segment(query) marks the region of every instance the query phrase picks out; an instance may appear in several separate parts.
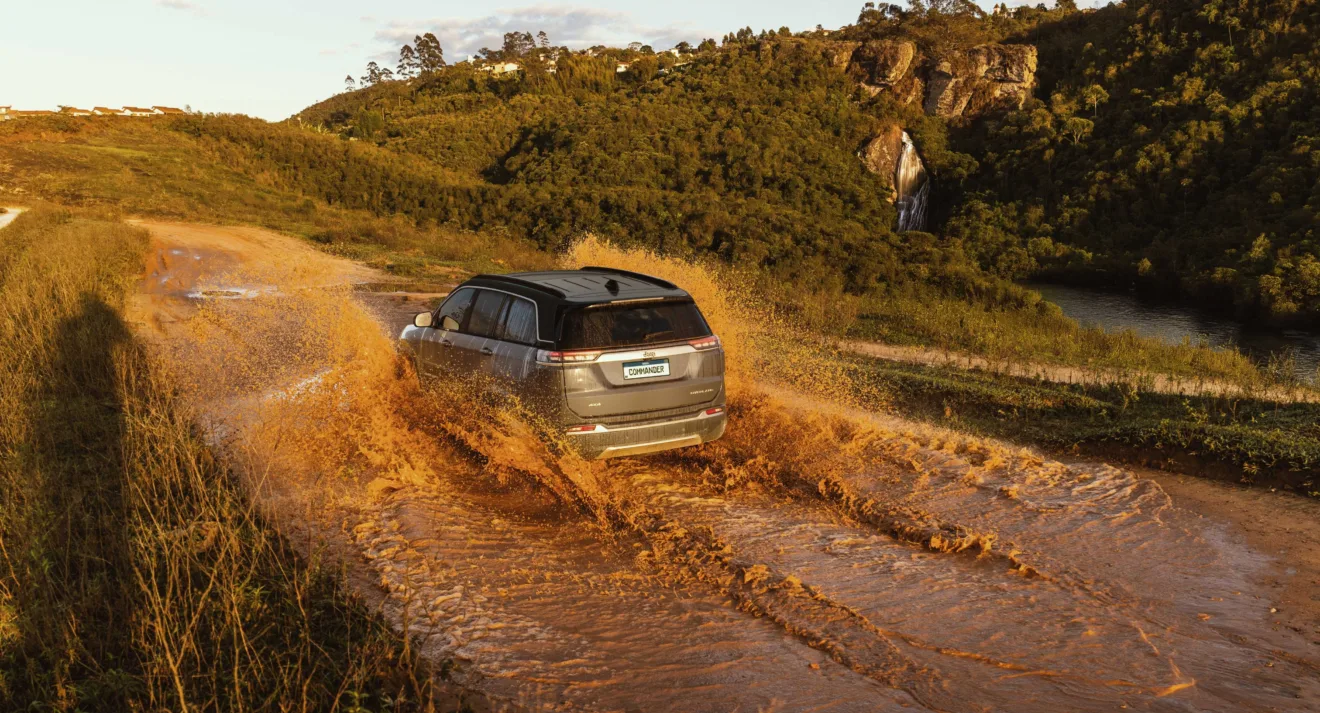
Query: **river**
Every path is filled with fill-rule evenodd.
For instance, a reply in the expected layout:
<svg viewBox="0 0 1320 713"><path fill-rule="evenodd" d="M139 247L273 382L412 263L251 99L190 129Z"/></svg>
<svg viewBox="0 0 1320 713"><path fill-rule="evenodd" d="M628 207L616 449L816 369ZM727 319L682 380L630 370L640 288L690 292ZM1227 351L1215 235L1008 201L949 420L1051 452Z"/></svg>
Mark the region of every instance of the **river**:
<svg viewBox="0 0 1320 713"><path fill-rule="evenodd" d="M1177 345L1188 339L1218 348L1236 347L1259 363L1267 363L1271 357L1292 353L1298 375L1305 379L1315 379L1320 373L1320 333L1313 331L1273 328L1239 321L1174 303L1145 301L1133 295L1107 292L1091 289L1049 284L1030 284L1030 288L1039 292L1049 301L1059 306L1064 314L1085 326L1099 327L1107 331L1130 329L1140 335Z"/></svg>

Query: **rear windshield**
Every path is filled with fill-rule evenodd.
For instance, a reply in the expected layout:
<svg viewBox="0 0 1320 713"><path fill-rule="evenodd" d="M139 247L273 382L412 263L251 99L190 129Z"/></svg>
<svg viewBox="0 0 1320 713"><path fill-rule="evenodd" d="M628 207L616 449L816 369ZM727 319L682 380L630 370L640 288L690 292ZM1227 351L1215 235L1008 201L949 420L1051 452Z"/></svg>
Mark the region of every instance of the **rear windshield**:
<svg viewBox="0 0 1320 713"><path fill-rule="evenodd" d="M616 348L701 338L711 335L711 331L695 304L691 302L666 302L660 303L598 306L574 310L565 315L560 345L564 350Z"/></svg>

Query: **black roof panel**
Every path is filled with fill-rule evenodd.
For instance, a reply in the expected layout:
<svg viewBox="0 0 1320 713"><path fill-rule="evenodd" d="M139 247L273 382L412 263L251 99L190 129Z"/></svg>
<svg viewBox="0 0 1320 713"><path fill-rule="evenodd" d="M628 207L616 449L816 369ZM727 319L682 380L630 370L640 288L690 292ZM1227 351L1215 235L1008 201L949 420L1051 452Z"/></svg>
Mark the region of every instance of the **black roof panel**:
<svg viewBox="0 0 1320 713"><path fill-rule="evenodd" d="M552 344L557 338L559 316L566 307L605 303L618 300L662 298L689 298L688 293L669 282L653 277L621 270L588 267L580 270L530 272L501 275L476 275L455 289L463 287L482 287L500 290L525 297L538 305L539 340Z"/></svg>
<svg viewBox="0 0 1320 713"><path fill-rule="evenodd" d="M622 299L661 297L686 297L687 293L671 283L661 279L628 271L591 267L578 270L515 273L504 276L556 293L566 302L577 303L596 303Z"/></svg>

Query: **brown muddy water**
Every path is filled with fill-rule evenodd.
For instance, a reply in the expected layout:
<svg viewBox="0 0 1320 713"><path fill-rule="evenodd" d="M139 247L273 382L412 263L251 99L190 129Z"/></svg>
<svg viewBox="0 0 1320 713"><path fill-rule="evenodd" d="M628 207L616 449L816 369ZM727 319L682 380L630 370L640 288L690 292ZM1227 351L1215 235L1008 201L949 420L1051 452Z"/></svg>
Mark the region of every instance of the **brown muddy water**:
<svg viewBox="0 0 1320 713"><path fill-rule="evenodd" d="M1023 449L857 410L842 402L827 356L794 354L764 370L742 306L727 305L715 278L702 269L588 243L569 259L642 268L690 287L730 349L730 431L717 444L649 458L587 464L559 450L509 405L421 387L394 354L391 334L429 297L339 289L332 285L377 279L356 266L292 260L274 268L211 235L199 259L152 263L139 312L211 432L276 518L342 556L370 598L460 685L509 710L658 711L1303 711L1320 709L1320 632L1274 626L1274 593L1261 580L1275 561L1217 521L1183 508L1157 483L1102 464L1060 464ZM188 250L187 238L156 233L162 248Z"/></svg>

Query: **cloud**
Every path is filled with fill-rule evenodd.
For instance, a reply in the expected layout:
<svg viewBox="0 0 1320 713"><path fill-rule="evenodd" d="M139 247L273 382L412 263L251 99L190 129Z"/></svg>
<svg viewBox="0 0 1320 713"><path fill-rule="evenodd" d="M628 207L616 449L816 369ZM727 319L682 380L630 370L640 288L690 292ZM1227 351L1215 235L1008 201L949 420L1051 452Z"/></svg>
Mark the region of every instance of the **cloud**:
<svg viewBox="0 0 1320 713"><path fill-rule="evenodd" d="M170 9L184 11L190 11L200 15L205 14L205 9L198 4L187 0L157 0L158 6Z"/></svg>
<svg viewBox="0 0 1320 713"><path fill-rule="evenodd" d="M404 43L411 43L415 35L430 31L436 35L450 60L460 60L474 54L484 47L495 49L502 46L505 32L546 32L553 45L579 49L599 45L623 46L634 40L649 44L659 50L671 47L681 41L693 42L715 34L686 23L652 26L639 23L629 13L595 8L540 5L500 10L480 18L438 18L410 21L392 21L376 32L376 40L391 45L391 55Z"/></svg>

